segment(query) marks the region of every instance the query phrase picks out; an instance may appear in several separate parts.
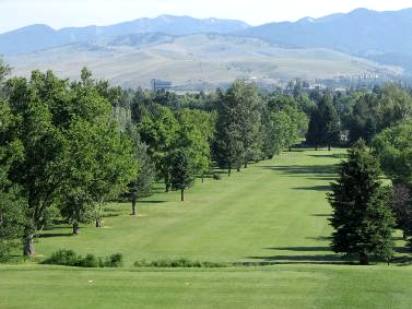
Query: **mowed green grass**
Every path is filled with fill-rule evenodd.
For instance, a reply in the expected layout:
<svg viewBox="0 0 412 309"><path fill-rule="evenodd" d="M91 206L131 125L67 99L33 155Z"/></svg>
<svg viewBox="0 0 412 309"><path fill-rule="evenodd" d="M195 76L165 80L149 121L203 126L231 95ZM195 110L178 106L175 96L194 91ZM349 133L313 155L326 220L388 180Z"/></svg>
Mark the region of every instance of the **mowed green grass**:
<svg viewBox="0 0 412 309"><path fill-rule="evenodd" d="M70 227L59 227L45 233L38 242L37 247L39 257L48 256L59 248L72 249L82 254L91 253L98 255L120 252L125 256L127 266L131 266L137 259L186 258L204 261L220 262L269 261L296 261L304 260L313 261L339 258L327 250L329 242L325 237L329 236L331 231L327 220L330 210L326 197L329 183L335 177L333 165L340 161L341 152L330 153L322 152L290 152L277 157L272 161L266 161L243 170L239 173L234 172L230 178L224 175L220 181L208 179L203 184L199 182L186 193L186 202L182 203L178 192L156 194L144 202L139 203L139 217L130 216L130 204L110 205L107 209L108 217L104 218L104 229L97 229L92 226L83 227L80 236L72 238Z"/></svg>
<svg viewBox="0 0 412 309"><path fill-rule="evenodd" d="M326 151L310 151L285 153L269 161L262 162L230 177L225 176L219 181L208 179L187 192L187 202L179 203L179 193L158 193L139 204L140 217L129 217L129 205L116 204L110 205L103 230L90 226L82 227L81 236L70 236L70 227L58 227L45 233L37 242L38 260L61 248L72 249L79 253L93 253L102 257L119 251L125 258L125 267L118 269L82 269L31 264L0 266L0 308L214 308L410 308L412 304L412 267L396 265L377 265L365 267L343 264L338 256L329 250L331 228L327 225L330 208L325 198L329 183L335 176L335 165L345 153L341 149L330 153ZM213 269L171 269L133 268L133 262L140 259L153 260L181 257L202 261L240 263L247 262L248 266L243 266ZM272 264L265 267L261 263Z"/></svg>

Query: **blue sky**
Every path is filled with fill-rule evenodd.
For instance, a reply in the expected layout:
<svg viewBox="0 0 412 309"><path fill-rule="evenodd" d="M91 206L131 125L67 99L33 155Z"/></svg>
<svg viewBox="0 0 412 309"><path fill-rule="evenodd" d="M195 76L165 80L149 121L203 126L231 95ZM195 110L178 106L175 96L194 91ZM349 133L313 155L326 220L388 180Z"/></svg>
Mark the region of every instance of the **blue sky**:
<svg viewBox="0 0 412 309"><path fill-rule="evenodd" d="M0 33L35 23L44 23L56 28L60 28L68 26L81 26L93 24L104 25L144 17L153 17L164 14L183 15L188 15L201 18L212 17L238 19L243 20L253 25L274 21L296 20L305 16L318 17L337 12L347 12L360 7L378 10L396 10L412 6L412 0L209 0L205 1L201 0L0 0Z"/></svg>

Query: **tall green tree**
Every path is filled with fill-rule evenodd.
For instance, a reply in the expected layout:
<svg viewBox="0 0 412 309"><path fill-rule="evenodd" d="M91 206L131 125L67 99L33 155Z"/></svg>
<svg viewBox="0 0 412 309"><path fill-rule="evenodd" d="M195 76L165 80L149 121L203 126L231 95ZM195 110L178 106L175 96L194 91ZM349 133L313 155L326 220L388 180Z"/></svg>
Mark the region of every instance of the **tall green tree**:
<svg viewBox="0 0 412 309"><path fill-rule="evenodd" d="M289 149L294 145L300 143L307 131L308 123L308 119L304 112L299 109L298 104L294 98L286 95L277 95L270 99L268 103L272 120L274 133L274 138L272 142L277 153L289 148Z"/></svg>
<svg viewBox="0 0 412 309"><path fill-rule="evenodd" d="M0 261L7 259L12 249L19 245L18 240L22 239L24 223L24 216L26 209L26 203L20 192L19 187L12 183L9 178L9 171L12 164L17 160L21 160L23 153L22 145L14 136L10 134L10 128L15 125L16 120L11 113L8 103L0 96ZM0 66L0 73L1 75L1 64ZM0 83L2 78L0 75Z"/></svg>
<svg viewBox="0 0 412 309"><path fill-rule="evenodd" d="M117 118L113 117L111 103L102 95L101 82L97 83L93 80L90 71L82 70L81 81L77 83L73 83L70 89L71 99L70 104L70 123L65 133L67 137L67 149L66 162L67 170L60 201L62 214L73 226L73 233L77 234L79 230L79 223L88 222L92 217L96 222L98 228L101 224L100 215L100 210L107 201L116 197L125 190L128 183L136 175L137 165L132 148L132 143L125 134L121 132Z"/></svg>
<svg viewBox="0 0 412 309"><path fill-rule="evenodd" d="M141 139L148 147L148 152L155 165L159 178L163 179L165 184L166 192L168 192L170 188L170 163L167 158L172 151L177 139L177 133L179 129L179 124L173 112L167 107L157 105L152 115L145 115L140 123L138 123L138 129Z"/></svg>
<svg viewBox="0 0 412 309"><path fill-rule="evenodd" d="M152 190L156 175L155 167L148 153L148 146L141 142L140 137L137 131L134 127L128 127L128 134L133 142L134 143L136 160L139 164L139 169L138 176L133 179L128 185L129 189L129 194L132 205L132 210L131 215L137 215L137 208L136 206L138 198L144 197L150 195Z"/></svg>
<svg viewBox="0 0 412 309"><path fill-rule="evenodd" d="M42 228L42 223L48 208L55 202L66 174L66 170L64 166L66 151L67 140L64 133L64 128L67 111L63 109L69 97L66 92L68 82L59 80L50 72L43 74L34 71L29 81L23 78L14 78L7 82L7 89L11 112L18 120L12 132L21 143L23 150L22 158L11 164L9 175L10 180L21 188L21 192L27 202L27 206L25 214L24 243L23 253L27 256L34 255L34 246L33 239L36 232Z"/></svg>
<svg viewBox="0 0 412 309"><path fill-rule="evenodd" d="M175 143L172 148L183 150L187 155L191 163L192 168L195 175L203 179L205 174L209 171L211 164L211 149L210 144L213 138L214 122L211 115L205 112L186 109L179 110L176 116L179 126Z"/></svg>
<svg viewBox="0 0 412 309"><path fill-rule="evenodd" d="M249 162L253 161L257 161L262 157L261 150L262 139L261 138L261 100L258 94L257 88L255 84L250 83L243 81L236 81L228 92L227 95L227 100L231 100L237 102L235 111L237 115L239 123L240 133L243 145L243 150L242 161L245 168L247 168Z"/></svg>
<svg viewBox="0 0 412 309"><path fill-rule="evenodd" d="M100 95L89 73L83 70L81 82L69 84L67 80L58 79L52 72L42 73L34 71L30 80L15 78L7 82L7 90L11 113L17 119L16 124L10 129L8 134L14 134L23 149L21 158L10 165L9 179L20 187L20 191L27 204L25 213L24 246L23 252L27 257L34 254L33 236L43 228L50 207L58 203L69 221L73 223L75 232L76 226L86 212L89 204L96 205L106 201L108 196L112 196L129 182L135 162L131 147L112 118L110 103Z"/></svg>
<svg viewBox="0 0 412 309"><path fill-rule="evenodd" d="M307 136L307 142L317 148L324 145L328 146L329 151L332 145L339 144L340 140L340 120L332 99L331 95L327 94L322 97L322 98L318 104L317 108L313 110L311 114Z"/></svg>
<svg viewBox="0 0 412 309"><path fill-rule="evenodd" d="M183 202L185 199L185 190L190 187L193 183L194 179L193 174L191 163L189 158L185 152L181 150L178 150L170 155L169 159L171 163L171 182L172 188L176 190L180 190L181 194L181 201Z"/></svg>
<svg viewBox="0 0 412 309"><path fill-rule="evenodd" d="M364 142L360 140L348 153L348 161L342 163L339 170L339 178L336 183L332 184L332 192L329 196L329 201L333 209L333 214L331 220L331 225L334 229L332 247L335 252L358 256L361 264L368 265L371 256L389 261L393 254L392 229L394 225L394 219L389 204L387 191L383 189L379 179L380 175L379 163L367 150Z"/></svg>
<svg viewBox="0 0 412 309"><path fill-rule="evenodd" d="M217 117L214 143L213 146L213 152L214 158L220 168L227 168L230 176L233 168L240 168L243 156L245 152L244 147L244 141L242 135L241 121L239 116L240 108L240 101L236 99L235 89L232 86L225 94L219 93L220 100L217 104Z"/></svg>
<svg viewBox="0 0 412 309"><path fill-rule="evenodd" d="M400 124L384 130L375 138L372 144L375 153L379 159L383 170L387 176L391 178L395 183L412 184L412 121L406 121Z"/></svg>

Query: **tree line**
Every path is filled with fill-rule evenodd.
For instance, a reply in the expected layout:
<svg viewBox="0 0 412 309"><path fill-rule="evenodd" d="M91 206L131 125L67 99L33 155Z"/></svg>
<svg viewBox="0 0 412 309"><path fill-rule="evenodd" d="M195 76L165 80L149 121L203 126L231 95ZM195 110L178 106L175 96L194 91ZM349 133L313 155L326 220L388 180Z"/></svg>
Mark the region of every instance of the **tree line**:
<svg viewBox="0 0 412 309"><path fill-rule="evenodd" d="M173 93L125 90L94 79L90 71L83 68L79 82L58 78L52 71L44 72L34 71L29 78L17 77L7 78L9 68L1 64L0 101L0 254L3 258L22 243L24 257L35 255L34 240L39 231L47 228L57 220L71 224L74 236L79 233L81 223L95 222L96 227L102 227L102 211L107 202L126 197L132 204L132 215L137 215L137 200L151 193L153 184L160 181L164 183L165 191L179 190L184 202L186 189L193 185L196 179L202 180L207 177L219 178L213 171L215 166L229 170L247 168L249 163L272 157L277 153L299 141L305 134L307 119L297 102L287 96L273 95L266 97L260 93L256 85L243 81L237 81L226 91L220 90L208 95L204 94L178 96Z"/></svg>
<svg viewBox="0 0 412 309"><path fill-rule="evenodd" d="M391 144L399 142L386 131L410 116L410 95L408 90L393 85L389 85L369 91L336 92L328 90L303 90L297 86L289 92L282 90L269 93L246 81L236 81L230 87L209 93L179 94L171 92L123 89L95 79L87 69L82 69L80 81L72 81L59 78L52 72L34 71L30 78L8 77L9 70L6 65L0 64L0 256L5 256L23 241L23 254L30 257L35 253L34 239L38 233L58 220L72 225L74 234L78 234L82 223L94 222L97 228L102 226L102 210L108 202L124 198L131 202L131 215L138 214L137 200L151 194L154 183L164 183L164 191L178 190L184 202L186 189L206 178L220 178L214 168L226 169L228 175L247 167L251 163L273 158L276 154L302 143L316 147L346 146L363 137L370 144L385 143L387 151L373 154L382 160L385 172L396 163L387 158L394 153ZM396 178L396 189L409 194L407 182ZM404 212L402 199L396 203L397 211ZM397 159L407 161L405 153ZM378 138L387 134L387 140ZM399 220L399 225L406 225Z"/></svg>

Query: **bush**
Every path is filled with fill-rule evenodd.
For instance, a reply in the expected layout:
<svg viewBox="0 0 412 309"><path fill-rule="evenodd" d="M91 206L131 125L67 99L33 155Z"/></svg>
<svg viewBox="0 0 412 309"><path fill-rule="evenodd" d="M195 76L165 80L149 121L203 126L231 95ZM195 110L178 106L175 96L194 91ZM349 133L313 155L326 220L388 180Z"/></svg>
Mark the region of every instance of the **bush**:
<svg viewBox="0 0 412 309"><path fill-rule="evenodd" d="M78 263L81 258L81 256L77 256L75 252L72 250L59 250L51 255L51 257L47 259L42 263L46 264L61 265L73 266L77 266Z"/></svg>
<svg viewBox="0 0 412 309"><path fill-rule="evenodd" d="M116 253L118 254L114 254L107 258L106 259L105 264L104 262L104 267L121 267L123 264L123 258L122 254Z"/></svg>
<svg viewBox="0 0 412 309"><path fill-rule="evenodd" d="M193 261L183 258L179 259L166 259L154 261L149 262L145 260L140 260L135 262L134 265L136 267L149 267L170 268L214 268L225 267L229 265L222 263L207 262Z"/></svg>
<svg viewBox="0 0 412 309"><path fill-rule="evenodd" d="M85 256L87 257L81 258L80 257L79 264L80 265L74 265L76 266L92 268L102 267L100 261L100 259L95 257L93 254L89 254Z"/></svg>
<svg viewBox="0 0 412 309"><path fill-rule="evenodd" d="M19 241L11 240L6 240L0 239L0 263L4 263L8 262L13 259L13 257L12 253L20 246L20 242Z"/></svg>
<svg viewBox="0 0 412 309"><path fill-rule="evenodd" d="M123 256L118 253L105 258L97 257L92 254L88 254L84 257L76 254L73 250L59 250L51 255L51 257L42 262L43 264L60 265L69 266L84 267L89 268L118 267L122 266L123 262Z"/></svg>

